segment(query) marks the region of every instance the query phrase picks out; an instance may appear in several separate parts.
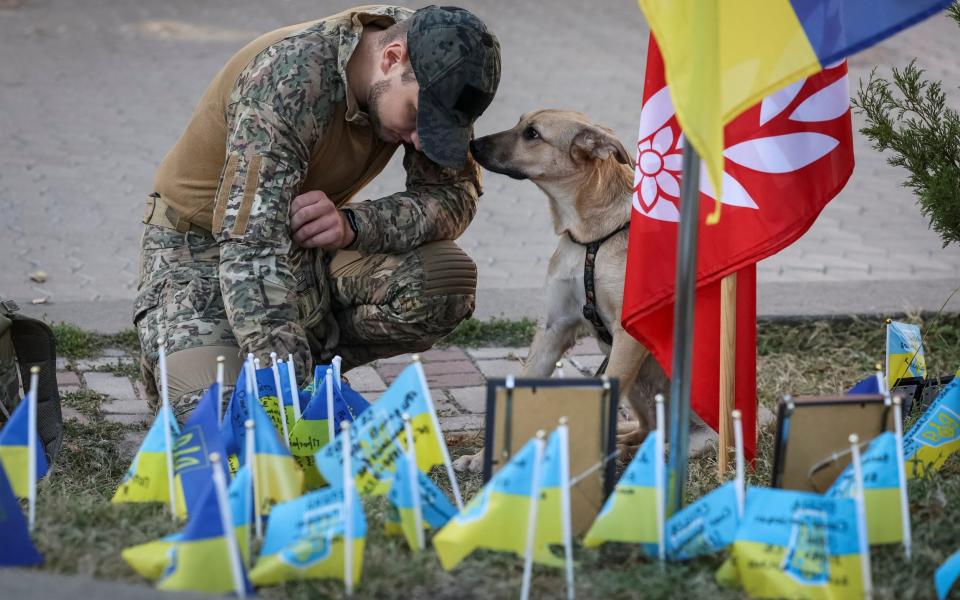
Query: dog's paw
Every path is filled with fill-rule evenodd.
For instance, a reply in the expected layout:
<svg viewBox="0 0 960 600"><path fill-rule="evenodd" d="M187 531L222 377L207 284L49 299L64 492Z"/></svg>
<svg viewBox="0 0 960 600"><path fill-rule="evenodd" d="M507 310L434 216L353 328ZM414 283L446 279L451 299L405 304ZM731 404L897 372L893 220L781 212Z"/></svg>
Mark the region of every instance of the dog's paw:
<svg viewBox="0 0 960 600"><path fill-rule="evenodd" d="M453 462L453 467L456 471L461 472L480 473L483 468L483 450L479 450L476 454L462 456Z"/></svg>
<svg viewBox="0 0 960 600"><path fill-rule="evenodd" d="M632 422L624 422L618 423L616 442L618 447L630 448L635 449L641 445L650 431L640 427L638 422L634 421Z"/></svg>

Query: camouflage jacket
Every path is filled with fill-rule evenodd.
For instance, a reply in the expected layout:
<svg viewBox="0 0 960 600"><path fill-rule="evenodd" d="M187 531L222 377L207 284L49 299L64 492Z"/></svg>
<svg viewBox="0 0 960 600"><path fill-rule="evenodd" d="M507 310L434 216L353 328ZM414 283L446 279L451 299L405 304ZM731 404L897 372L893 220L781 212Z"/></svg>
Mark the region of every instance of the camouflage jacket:
<svg viewBox="0 0 960 600"><path fill-rule="evenodd" d="M392 21L408 18L413 12L401 7L380 6L357 9L307 24L261 50L242 70L231 88L226 108L226 153L212 212L212 230L220 246L220 283L228 319L242 350L263 357L271 351L295 356L298 373L310 373L312 362L305 330L323 320L329 309L328 291L323 289L323 273L316 273L314 253L297 248L290 237L289 209L294 196L318 188L341 206L382 168L397 147L375 139L368 115L359 109L347 86L347 63L358 44L365 23L386 18ZM404 166L407 172L406 190L379 199L351 204L360 232L352 247L364 254L406 252L430 241L458 238L472 220L481 191L479 169L471 159L461 172L438 166L410 146L405 148ZM370 137L369 156L356 156L357 143L347 144L354 152L350 166L361 166L344 190L323 189L325 174L343 170L344 149L338 147L342 133Z"/></svg>

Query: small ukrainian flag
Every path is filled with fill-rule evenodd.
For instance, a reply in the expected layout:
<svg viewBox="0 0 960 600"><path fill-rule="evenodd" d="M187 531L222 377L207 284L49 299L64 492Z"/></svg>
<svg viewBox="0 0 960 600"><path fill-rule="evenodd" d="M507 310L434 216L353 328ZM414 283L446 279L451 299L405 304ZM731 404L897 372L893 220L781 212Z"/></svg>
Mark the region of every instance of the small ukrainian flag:
<svg viewBox="0 0 960 600"><path fill-rule="evenodd" d="M15 495L21 498L27 498L29 493L28 452L28 419L29 401L23 397L11 415L9 420L0 432L0 461ZM35 449L36 461L36 482L48 473L48 465L42 445L37 434L37 440Z"/></svg>

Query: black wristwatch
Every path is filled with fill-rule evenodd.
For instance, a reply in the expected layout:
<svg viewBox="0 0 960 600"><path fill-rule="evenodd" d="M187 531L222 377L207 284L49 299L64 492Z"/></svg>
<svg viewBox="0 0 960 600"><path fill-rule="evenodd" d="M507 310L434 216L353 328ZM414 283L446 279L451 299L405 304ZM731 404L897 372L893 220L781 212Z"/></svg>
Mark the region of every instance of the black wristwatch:
<svg viewBox="0 0 960 600"><path fill-rule="evenodd" d="M355 245L359 239L359 228L357 224L356 219L354 212L350 209L341 209L345 216L349 226L352 231L354 235L354 240L345 248L349 248Z"/></svg>

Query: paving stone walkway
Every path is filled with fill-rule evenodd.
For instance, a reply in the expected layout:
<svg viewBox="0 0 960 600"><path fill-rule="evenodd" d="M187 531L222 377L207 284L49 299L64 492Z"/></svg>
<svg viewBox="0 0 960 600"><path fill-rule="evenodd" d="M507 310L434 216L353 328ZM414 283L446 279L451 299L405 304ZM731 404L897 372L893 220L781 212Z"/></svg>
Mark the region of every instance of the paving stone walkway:
<svg viewBox="0 0 960 600"><path fill-rule="evenodd" d="M483 430L487 379L504 377L509 374L520 375L522 358L527 357L528 347L501 347L465 348L451 346L430 350L420 355L442 428L445 433L454 435L475 433ZM105 397L100 409L106 420L127 425L151 422L153 415L147 405L144 389L138 378L128 376L135 364L135 357L121 350L109 349L94 359L58 359L57 381L62 395L86 389ZM412 359L412 355L405 354L353 369L345 373L352 387L372 402L377 398ZM575 377L592 376L604 358L594 339L583 338L568 352L555 376ZM64 403L64 419L87 420L86 416ZM133 450L146 430L132 431L127 441Z"/></svg>

